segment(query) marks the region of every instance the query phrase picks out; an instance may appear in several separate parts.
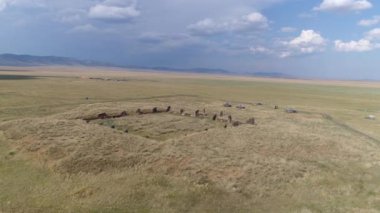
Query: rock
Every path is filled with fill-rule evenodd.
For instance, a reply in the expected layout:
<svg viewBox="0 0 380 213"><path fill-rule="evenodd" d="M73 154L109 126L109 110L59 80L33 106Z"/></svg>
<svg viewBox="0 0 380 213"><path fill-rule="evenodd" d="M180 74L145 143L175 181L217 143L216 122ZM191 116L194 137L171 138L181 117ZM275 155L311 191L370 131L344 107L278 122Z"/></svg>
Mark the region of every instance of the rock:
<svg viewBox="0 0 380 213"><path fill-rule="evenodd" d="M255 118L251 118L249 119L248 119L246 123L248 124L255 125L256 123Z"/></svg>
<svg viewBox="0 0 380 213"><path fill-rule="evenodd" d="M288 108L285 110L285 112L290 113L298 113L298 111L296 109Z"/></svg>
<svg viewBox="0 0 380 213"><path fill-rule="evenodd" d="M237 127L243 124L243 123L239 121L235 121L231 124L235 127Z"/></svg>
<svg viewBox="0 0 380 213"><path fill-rule="evenodd" d="M232 104L228 102L227 102L222 106L227 107L232 107Z"/></svg>
<svg viewBox="0 0 380 213"><path fill-rule="evenodd" d="M376 117L373 115L368 115L366 118L366 119L371 120L376 120Z"/></svg>

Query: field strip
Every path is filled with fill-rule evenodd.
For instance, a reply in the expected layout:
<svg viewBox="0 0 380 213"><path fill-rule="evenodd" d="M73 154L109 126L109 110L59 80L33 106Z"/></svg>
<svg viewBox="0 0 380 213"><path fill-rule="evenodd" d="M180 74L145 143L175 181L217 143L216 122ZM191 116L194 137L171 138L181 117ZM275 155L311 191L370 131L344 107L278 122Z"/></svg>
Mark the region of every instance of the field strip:
<svg viewBox="0 0 380 213"><path fill-rule="evenodd" d="M132 98L113 100L108 100L97 102L92 102L87 104L97 104L106 103L119 102L128 101L147 100L165 98L185 97L199 98L199 96L195 95L191 95L179 94L177 95L168 95L158 96L154 96L139 98ZM8 107L0 108L0 110L19 109L25 109L37 107L47 107L64 106L81 105L87 103L69 103L67 104L61 104L43 105L39 105L24 107L25 106L15 107Z"/></svg>
<svg viewBox="0 0 380 213"><path fill-rule="evenodd" d="M322 113L305 111L299 111L299 113L316 114L320 115L325 119L346 130L352 132L376 143L380 145L380 140L373 137L354 128L342 122L340 122L335 119L330 115L326 113ZM242 104L250 105L254 106L255 104L247 102L238 102Z"/></svg>
<svg viewBox="0 0 380 213"><path fill-rule="evenodd" d="M364 137L367 139L372 141L380 145L380 140L377 139L356 129L344 123L338 121L334 119L331 115L324 113L317 113L319 114L324 118L332 122L336 125L341 127L349 131Z"/></svg>
<svg viewBox="0 0 380 213"><path fill-rule="evenodd" d="M79 106L85 104L96 104L111 103L116 102L133 101L146 100L159 99L170 98L181 97L200 98L200 96L195 95L181 94L178 94L174 95L168 95L154 96L138 98L132 98L113 100L106 100L98 102L86 103L76 103L58 104L46 105L42 105L26 106L28 107L23 106L17 107L6 107L0 108L0 114L1 116L1 112L16 110L26 110L36 108L36 107L41 108L47 108L62 107L75 106Z"/></svg>

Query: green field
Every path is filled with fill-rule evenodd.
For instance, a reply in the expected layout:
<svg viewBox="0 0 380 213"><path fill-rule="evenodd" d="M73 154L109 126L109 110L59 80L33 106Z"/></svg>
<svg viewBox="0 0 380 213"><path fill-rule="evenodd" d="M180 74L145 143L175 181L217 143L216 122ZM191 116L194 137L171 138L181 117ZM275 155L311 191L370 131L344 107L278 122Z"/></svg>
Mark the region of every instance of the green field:
<svg viewBox="0 0 380 213"><path fill-rule="evenodd" d="M39 67L33 68L3 68L0 74L0 212L380 212L380 121L364 119L370 114L380 118L380 84L376 82L351 82L267 79L241 77L145 72L96 68ZM258 124L224 128L224 123L215 123L209 117L222 111L242 123L253 116ZM118 113L127 110L130 116L86 123L83 119L103 113ZM165 107L171 105L174 114L136 115L136 109L150 109L154 107ZM180 108L191 113L198 109L207 111L208 117L200 119L178 115ZM234 105L245 104L246 110L222 107L226 100ZM283 112L287 108L297 109L300 113L290 114ZM273 109L276 104L280 110ZM264 105L257 106L258 101Z"/></svg>

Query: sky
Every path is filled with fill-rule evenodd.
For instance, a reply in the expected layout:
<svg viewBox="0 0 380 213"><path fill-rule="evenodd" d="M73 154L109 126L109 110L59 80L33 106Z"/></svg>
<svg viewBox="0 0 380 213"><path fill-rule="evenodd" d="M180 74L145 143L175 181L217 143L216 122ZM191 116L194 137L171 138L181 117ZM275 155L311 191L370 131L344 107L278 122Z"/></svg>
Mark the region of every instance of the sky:
<svg viewBox="0 0 380 213"><path fill-rule="evenodd" d="M0 0L0 53L62 56L93 60L129 66L188 68L219 68L238 73L277 72L299 77L312 78L380 80L380 1L370 0L186 0Z"/></svg>

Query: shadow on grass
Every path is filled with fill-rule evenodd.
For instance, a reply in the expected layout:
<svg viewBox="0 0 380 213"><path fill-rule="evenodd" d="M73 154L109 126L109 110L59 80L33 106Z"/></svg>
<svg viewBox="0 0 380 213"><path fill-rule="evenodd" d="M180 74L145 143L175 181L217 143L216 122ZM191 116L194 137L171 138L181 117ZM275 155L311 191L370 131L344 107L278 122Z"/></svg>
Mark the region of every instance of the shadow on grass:
<svg viewBox="0 0 380 213"><path fill-rule="evenodd" d="M21 75L0 75L0 80L31 80L39 78L34 76Z"/></svg>

